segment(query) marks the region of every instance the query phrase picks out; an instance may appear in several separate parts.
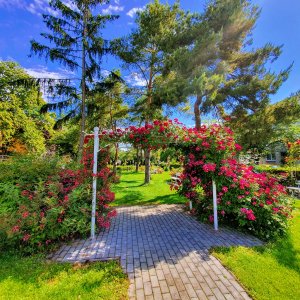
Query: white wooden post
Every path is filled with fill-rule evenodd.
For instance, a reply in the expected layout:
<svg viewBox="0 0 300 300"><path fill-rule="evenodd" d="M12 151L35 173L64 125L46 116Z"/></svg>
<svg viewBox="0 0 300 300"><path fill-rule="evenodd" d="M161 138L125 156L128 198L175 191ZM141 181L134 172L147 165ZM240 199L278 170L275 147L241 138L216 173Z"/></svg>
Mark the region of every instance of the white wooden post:
<svg viewBox="0 0 300 300"><path fill-rule="evenodd" d="M97 163L98 159L99 143L99 129L100 128L96 127L94 129L94 148L93 167L93 177L92 196L92 207L91 226L91 239L95 239L95 225L96 209L96 205L97 185L97 177L95 176L97 173Z"/></svg>
<svg viewBox="0 0 300 300"><path fill-rule="evenodd" d="M218 221L217 204L217 197L216 184L214 180L212 181L213 191L213 202L214 218L214 228L217 232L218 228Z"/></svg>
<svg viewBox="0 0 300 300"><path fill-rule="evenodd" d="M192 201L191 202L190 200L189 205L191 211L193 207L192 205Z"/></svg>

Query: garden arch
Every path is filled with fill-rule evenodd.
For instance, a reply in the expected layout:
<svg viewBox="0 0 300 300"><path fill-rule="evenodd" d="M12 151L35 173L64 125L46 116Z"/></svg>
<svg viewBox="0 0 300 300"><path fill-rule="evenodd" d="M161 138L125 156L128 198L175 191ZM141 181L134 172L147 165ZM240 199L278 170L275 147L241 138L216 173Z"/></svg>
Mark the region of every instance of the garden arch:
<svg viewBox="0 0 300 300"><path fill-rule="evenodd" d="M96 201L97 189L97 166L99 147L99 141L108 142L122 142L141 145L143 148L148 147L152 149L171 147L181 148L190 151L189 157L186 153L187 161L184 163L188 163L193 148L203 151L203 154L209 154L210 158L209 162L202 166L207 168L207 174L211 175L212 189L213 217L214 229L218 230L217 194L217 189L215 179L213 175L216 169L217 164L220 164L222 158L224 158L235 149L232 143L234 139L227 137L231 133L228 129L215 124L209 129L205 125L199 130L187 128L177 120L173 121L168 121L154 121L153 124L138 128L133 126L125 129L118 129L115 131L104 131L100 133L98 127L94 127L94 133L86 136L89 139L94 138L93 161L93 180L92 205L91 228L91 239L95 238ZM226 146L220 143L220 138L228 138ZM217 154L217 161L212 161L212 153ZM190 210L192 207L192 200L190 199Z"/></svg>

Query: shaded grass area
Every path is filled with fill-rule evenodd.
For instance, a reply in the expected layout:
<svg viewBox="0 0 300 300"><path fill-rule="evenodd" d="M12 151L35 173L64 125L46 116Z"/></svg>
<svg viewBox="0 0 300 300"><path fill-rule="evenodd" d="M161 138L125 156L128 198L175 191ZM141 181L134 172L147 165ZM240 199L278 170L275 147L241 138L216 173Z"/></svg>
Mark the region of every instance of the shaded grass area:
<svg viewBox="0 0 300 300"><path fill-rule="evenodd" d="M22 257L15 255L4 254L0 256L0 299L10 300L27 299L35 300L52 299L119 299L127 299L128 280L118 263L114 261L107 262L99 262L81 265L73 265L66 263L57 263L45 261L43 257L34 256L30 257Z"/></svg>
<svg viewBox="0 0 300 300"><path fill-rule="evenodd" d="M114 185L112 190L115 192L116 199L113 203L114 206L127 205L139 205L162 204L181 204L186 203L186 199L184 197L180 197L175 191L171 191L168 182L170 180L171 176L169 172L165 172L161 174L153 174L151 177L151 183L146 185L144 183L144 173L125 172L123 171L120 179L120 183Z"/></svg>
<svg viewBox="0 0 300 300"><path fill-rule="evenodd" d="M257 247L250 249L242 247L223 248L219 248L214 251L213 255L220 259L222 263L232 271L246 288L254 299L278 299L282 300L287 299L300 299L300 200L296 200L296 205L294 215L288 235L276 242L262 247Z"/></svg>

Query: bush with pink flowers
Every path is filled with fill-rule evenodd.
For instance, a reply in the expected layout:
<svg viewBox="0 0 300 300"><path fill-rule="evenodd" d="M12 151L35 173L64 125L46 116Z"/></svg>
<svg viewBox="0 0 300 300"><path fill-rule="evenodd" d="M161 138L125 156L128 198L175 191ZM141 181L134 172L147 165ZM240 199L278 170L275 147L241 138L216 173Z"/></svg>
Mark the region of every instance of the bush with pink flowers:
<svg viewBox="0 0 300 300"><path fill-rule="evenodd" d="M252 167L246 166L237 162L233 155L225 157L220 161L214 158L212 154L208 155L204 155L200 148L197 152L198 146L194 145L186 149L185 166L182 176L182 185L179 189L179 192L193 202L195 212L202 221L213 223L212 180L215 180L217 187L217 197L219 222L251 233L265 240L272 239L285 233L291 213L292 204L286 194L284 186L280 185L276 179L265 173L255 173Z"/></svg>
<svg viewBox="0 0 300 300"><path fill-rule="evenodd" d="M32 175L30 170L27 174L22 173L18 174L14 173L14 178L8 178L7 182L0 184L0 200L1 204L0 215L2 221L0 227L0 247L7 249L11 247L17 248L26 253L31 253L51 248L59 242L77 237L83 237L90 233L91 205L91 186L92 172L90 147L87 147L83 158L83 167L70 169L63 168L56 159L43 160L43 164L35 163L41 159L24 160L19 166L25 169L30 169L39 166L36 170L36 179ZM114 200L114 194L109 190L112 174L107 167L108 150L103 149L99 154L99 173L93 175L98 177L97 212L96 218L98 229L107 228L110 224L110 219L116 215L116 211L110 208L109 204ZM10 161L10 165L19 163ZM34 165L28 167L28 163Z"/></svg>

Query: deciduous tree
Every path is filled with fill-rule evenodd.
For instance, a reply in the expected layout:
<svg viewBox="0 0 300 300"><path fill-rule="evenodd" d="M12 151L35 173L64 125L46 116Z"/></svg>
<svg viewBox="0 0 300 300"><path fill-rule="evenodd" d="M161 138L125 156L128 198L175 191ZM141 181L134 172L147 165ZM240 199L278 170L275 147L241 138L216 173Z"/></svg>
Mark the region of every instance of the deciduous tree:
<svg viewBox="0 0 300 300"><path fill-rule="evenodd" d="M17 63L4 61L0 63L0 151L3 153L18 151L17 146L20 150L41 153L45 151L46 147L46 141L52 136L52 127L54 123L54 117L48 114L42 115L38 112L45 103L40 94L38 86L24 86L20 84L21 81L26 82L32 79Z"/></svg>

